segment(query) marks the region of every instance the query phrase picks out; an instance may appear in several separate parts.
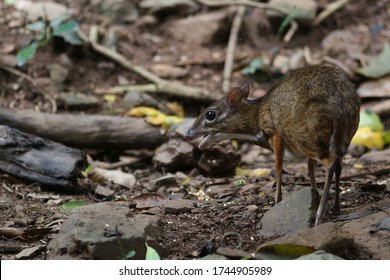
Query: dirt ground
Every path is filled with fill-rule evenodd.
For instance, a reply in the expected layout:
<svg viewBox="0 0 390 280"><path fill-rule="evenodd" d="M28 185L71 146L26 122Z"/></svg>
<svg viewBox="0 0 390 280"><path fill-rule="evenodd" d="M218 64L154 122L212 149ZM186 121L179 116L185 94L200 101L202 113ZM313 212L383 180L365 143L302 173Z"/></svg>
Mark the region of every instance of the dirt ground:
<svg viewBox="0 0 390 280"><path fill-rule="evenodd" d="M127 151L86 149L85 153L94 161L110 163L117 162L120 156L140 153L144 160L122 168L123 172L135 174L137 185L131 189L112 184L105 186L116 191L112 198L103 198L93 193L98 183L85 179L81 186L82 192L78 194L58 192L40 187L36 184L25 182L6 174L0 174L0 227L22 230L24 238L1 238L0 243L0 259L13 259L22 249L38 245L45 246L58 231L66 217L59 205L79 199L87 204L97 203L108 199L117 200L129 200L134 196L148 191L145 187L147 182L165 175L165 171L153 168L152 157L154 151ZM271 174L265 177L245 177L247 185L254 184L247 190L219 190L212 196L208 196L208 203L188 213L164 215L162 224L163 238L160 242L165 247L170 249L167 259L187 259L205 256L223 245L234 247L250 252L266 241L258 235L260 218L274 203L273 178ZM167 31L167 22L181 18L179 14L169 10L158 13L142 10L141 15L153 15L156 22L143 25L137 24L140 19L130 23L119 23L100 13L93 0L89 5L84 5L79 1L69 0L60 2L71 8L82 30L87 33L91 25L97 25L102 33L112 30L116 32L116 51L121 53L135 64L150 70L156 62L180 66L184 56L189 62L182 67L187 71L184 76L176 79L187 85L206 88L212 91L220 91L222 80L223 65L230 28L207 45L188 44L174 39ZM118 77L126 79L129 84L145 84L145 79L123 68L86 46L76 47L55 39L45 47L40 48L32 60L22 67L14 67L34 79L49 78L47 65L68 59L73 67L61 85L61 91L78 92L97 97L98 105L84 109L69 109L59 104L57 112L122 115L127 111L122 94L112 103L108 102L103 95L94 95L94 89L103 87L108 88L118 85ZM270 27L261 29L256 47L245 31L241 32L236 54L251 58L277 47L281 53L289 54L293 50L308 46L315 55L322 52L321 40L329 33L335 30L353 30L357 27L368 31L379 25L384 29L383 36L372 36L364 53L372 55L377 54L385 42L390 42L390 1L358 0L351 2L315 27L302 23L290 41L285 42L277 36L277 23L266 22ZM357 156L349 154L345 157L342 178L342 216L390 197L388 173L388 163L362 165ZM52 102L33 87L29 81L4 69L0 69L0 107L22 110L29 109L42 112L52 112ZM12 56L31 41L32 33L25 29L26 20L22 12L2 1L0 5L0 54ZM297 186L309 186L305 161L288 161L285 166L284 189L291 193ZM239 178L233 174L217 178L201 175L198 170L178 170L180 176L186 175L201 181L198 191L205 191L209 185L230 185ZM162 105L174 100L183 106L186 116L195 117L209 102L201 102L156 93L155 97ZM174 188L162 187L154 191L176 199L199 199L200 195L186 185ZM273 154L263 150L261 158L251 163L249 168L273 168ZM269 80L264 83L252 82L255 91L267 90L274 81ZM232 75L232 85L237 85L246 77L237 69ZM316 175L321 190L324 179L324 170L320 167ZM45 249L38 254L28 258L34 259L45 259ZM356 76L353 81L357 86L365 80ZM273 72L274 79L280 77L281 73ZM323 5L331 1L316 1ZM248 19L253 11L247 9ZM203 11L210 11L208 7L202 7Z"/></svg>

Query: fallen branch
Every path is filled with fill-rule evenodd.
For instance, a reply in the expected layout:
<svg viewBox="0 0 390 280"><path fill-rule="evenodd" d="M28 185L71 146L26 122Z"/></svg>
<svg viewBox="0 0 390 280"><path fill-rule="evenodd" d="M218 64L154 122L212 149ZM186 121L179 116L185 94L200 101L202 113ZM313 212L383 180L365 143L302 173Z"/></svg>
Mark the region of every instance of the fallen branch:
<svg viewBox="0 0 390 280"><path fill-rule="evenodd" d="M251 7L255 8L272 10L285 15L286 11L282 8L266 3L256 2L249 0L195 0L198 2L204 5L211 7L217 7L231 5L237 5Z"/></svg>
<svg viewBox="0 0 390 280"><path fill-rule="evenodd" d="M27 111L14 111L3 109L0 109L0 123L4 124L35 135L71 146L76 147L122 149L155 148L164 142L164 137L161 135L159 127L151 126L142 119L138 118L111 116L87 115L55 114L50 114Z"/></svg>
<svg viewBox="0 0 390 280"><path fill-rule="evenodd" d="M330 3L327 8L318 15L313 21L313 25L316 26L319 24L326 18L341 8L350 1L348 0L338 0L338 1Z"/></svg>
<svg viewBox="0 0 390 280"><path fill-rule="evenodd" d="M4 125L0 125L0 171L5 172L19 178L43 185L57 188L62 188L69 191L74 191L77 184L77 180L81 173L86 167L86 159L84 154L79 150L67 147L58 143L26 133Z"/></svg>
<svg viewBox="0 0 390 280"><path fill-rule="evenodd" d="M237 12L234 18L231 30L228 44L226 57L225 62L223 75L222 90L223 92L227 92L229 90L232 71L234 58L234 54L236 47L239 30L240 30L243 19L243 17L245 13L245 7L243 6L239 6L237 10Z"/></svg>
<svg viewBox="0 0 390 280"><path fill-rule="evenodd" d="M140 66L134 64L125 57L117 52L110 49L100 44L93 40L91 40L83 33L79 30L78 34L83 41L90 44L95 51L109 58L123 67L135 73L149 81L153 83L156 88L154 92L158 92L165 93L175 96L187 98L204 101L212 101L220 97L220 94L216 93L212 96L210 92L205 89L187 86L177 82L173 82L165 80L161 78L144 68ZM95 33L94 29L90 29Z"/></svg>

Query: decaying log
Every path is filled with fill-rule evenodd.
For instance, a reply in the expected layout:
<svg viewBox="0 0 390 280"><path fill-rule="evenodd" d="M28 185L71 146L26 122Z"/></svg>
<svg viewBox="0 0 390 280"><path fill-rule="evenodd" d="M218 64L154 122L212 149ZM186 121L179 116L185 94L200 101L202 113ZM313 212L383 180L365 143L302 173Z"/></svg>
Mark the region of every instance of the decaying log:
<svg viewBox="0 0 390 280"><path fill-rule="evenodd" d="M86 157L81 151L74 148L70 148L58 143L29 134L21 132L17 130L4 125L0 125L0 171L7 173L19 178L48 187L53 187L58 190L76 191L77 179L87 165Z"/></svg>
<svg viewBox="0 0 390 280"><path fill-rule="evenodd" d="M89 115L55 114L51 114L28 111L12 111L4 108L0 108L0 124L4 124L22 131L26 132L70 146L77 147L123 149L155 148L164 142L164 137L161 135L159 127L152 126L141 119L137 118L113 116Z"/></svg>

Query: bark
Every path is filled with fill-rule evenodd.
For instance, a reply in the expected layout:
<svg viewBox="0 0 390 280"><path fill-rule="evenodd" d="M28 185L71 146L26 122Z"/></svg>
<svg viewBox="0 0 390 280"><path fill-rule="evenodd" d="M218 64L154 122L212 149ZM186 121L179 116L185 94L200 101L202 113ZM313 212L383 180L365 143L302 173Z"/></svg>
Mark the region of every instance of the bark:
<svg viewBox="0 0 390 280"><path fill-rule="evenodd" d="M73 191L77 190L77 180L81 173L81 171L85 169L87 165L86 157L80 150L68 147L63 145L46 139L22 132L4 125L0 125L0 171L8 173L14 176L30 182L37 183L43 186L52 187L58 190L62 190Z"/></svg>
<svg viewBox="0 0 390 280"><path fill-rule="evenodd" d="M161 135L159 127L151 126L142 119L137 118L113 116L89 115L55 114L41 113L30 111L13 111L6 109L0 108L0 123L20 130L29 133L74 147L121 149L155 148L164 142L164 137Z"/></svg>

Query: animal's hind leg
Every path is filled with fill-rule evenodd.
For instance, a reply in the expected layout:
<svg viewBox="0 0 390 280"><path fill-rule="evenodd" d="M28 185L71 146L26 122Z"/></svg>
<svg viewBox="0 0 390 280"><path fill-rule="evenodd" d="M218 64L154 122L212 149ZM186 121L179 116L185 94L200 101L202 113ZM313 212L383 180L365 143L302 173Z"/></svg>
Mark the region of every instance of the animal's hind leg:
<svg viewBox="0 0 390 280"><path fill-rule="evenodd" d="M315 173L317 165L317 161L311 158L308 158L308 174L310 179L311 187L314 187L312 188L316 189L316 183Z"/></svg>
<svg viewBox="0 0 390 280"><path fill-rule="evenodd" d="M340 201L340 186L339 188L340 182L340 178L342 170L342 157L336 157L335 162L335 193L334 202L332 210L332 213L336 215L340 215L341 208Z"/></svg>
<svg viewBox="0 0 390 280"><path fill-rule="evenodd" d="M336 160L332 160L328 158L322 160L322 162L326 170L326 174L325 183L324 187L323 194L320 201L319 207L317 211L315 225L318 225L323 223L324 219L324 217L327 211L327 207L326 207L329 194L330 187L332 182L335 171L336 165Z"/></svg>

